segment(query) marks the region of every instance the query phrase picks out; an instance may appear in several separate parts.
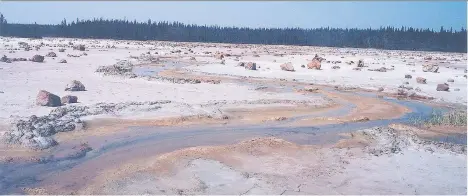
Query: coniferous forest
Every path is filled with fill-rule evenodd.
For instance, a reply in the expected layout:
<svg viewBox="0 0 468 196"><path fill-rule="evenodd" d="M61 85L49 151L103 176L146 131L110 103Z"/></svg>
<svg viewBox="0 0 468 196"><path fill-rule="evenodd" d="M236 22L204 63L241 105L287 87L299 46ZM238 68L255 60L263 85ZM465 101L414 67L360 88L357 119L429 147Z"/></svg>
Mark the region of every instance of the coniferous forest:
<svg viewBox="0 0 468 196"><path fill-rule="evenodd" d="M466 29L456 30L441 28L437 31L430 29L421 29L409 27L382 27L378 29L348 29L324 27L311 29L295 28L248 28L190 25L177 22L152 21L142 22L123 20L115 20L101 19L68 21L64 20L59 24L9 24L2 14L0 20L0 35L4 36L37 38L44 37L57 37L80 38L136 40L153 40L168 41L201 42L261 44L298 45L336 47L371 48L398 50L411 50L457 52L467 52L467 34Z"/></svg>

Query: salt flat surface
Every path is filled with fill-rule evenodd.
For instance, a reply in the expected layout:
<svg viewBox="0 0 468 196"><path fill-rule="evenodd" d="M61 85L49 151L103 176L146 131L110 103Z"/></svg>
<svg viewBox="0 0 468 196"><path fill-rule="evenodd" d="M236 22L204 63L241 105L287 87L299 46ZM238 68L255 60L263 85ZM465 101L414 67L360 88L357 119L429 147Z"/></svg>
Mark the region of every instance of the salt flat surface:
<svg viewBox="0 0 468 196"><path fill-rule="evenodd" d="M111 65L120 60L126 59L138 64L137 60L128 57L146 53L150 47L157 48L160 57L174 49L172 47L148 45L135 45L135 41L127 41L133 44L119 43L109 40L45 39L37 40L2 38L7 39L0 48L0 55L6 55L10 58L30 58L36 54L45 55L52 51L56 53L57 57L45 57L44 63L37 63L29 61L18 61L10 63L0 62L0 116L0 121L6 121L13 116L45 115L54 108L35 105L36 94L41 90L46 90L61 97L65 95L78 95L78 105L92 105L98 103L106 103L139 102L165 100L170 100L175 104L169 104L170 108L165 108L151 113L140 111L130 114L121 114L122 117L129 116L136 116L140 117L157 116L191 115L204 112L203 109L198 109L197 105L214 101L248 101L265 99L305 100L312 101L310 97L306 97L295 93L269 93L256 91L248 87L230 83L214 84L203 83L199 84L179 84L157 81L148 81L142 78L127 79L111 76L103 76L95 72L97 67L105 65ZM67 57L67 53L76 55L84 53L67 47L65 52L58 52L59 47L52 47L53 45L66 44L71 41L75 44L82 43L89 47L86 56L76 57ZM33 50L28 51L18 50L13 53L9 53L11 48L18 48L16 43L23 41L33 45L42 42L47 45L42 47L37 51ZM80 80L85 86L87 91L73 92L64 91L65 87L72 80ZM90 47L100 42L102 46L111 45L117 45L117 49L99 49ZM316 97L317 105L326 103L321 97ZM65 59L69 62L64 64L57 62L61 59Z"/></svg>

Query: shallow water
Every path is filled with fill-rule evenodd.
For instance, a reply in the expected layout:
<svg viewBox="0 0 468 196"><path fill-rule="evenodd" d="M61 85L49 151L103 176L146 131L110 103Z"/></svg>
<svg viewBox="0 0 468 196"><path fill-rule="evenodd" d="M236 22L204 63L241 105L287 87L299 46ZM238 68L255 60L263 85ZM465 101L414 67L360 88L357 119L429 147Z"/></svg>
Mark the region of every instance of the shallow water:
<svg viewBox="0 0 468 196"><path fill-rule="evenodd" d="M165 62L163 65L159 66L151 65L137 66L133 67L132 72L138 76L156 76L162 71L170 69L176 69L184 67L185 65L180 63L174 62Z"/></svg>

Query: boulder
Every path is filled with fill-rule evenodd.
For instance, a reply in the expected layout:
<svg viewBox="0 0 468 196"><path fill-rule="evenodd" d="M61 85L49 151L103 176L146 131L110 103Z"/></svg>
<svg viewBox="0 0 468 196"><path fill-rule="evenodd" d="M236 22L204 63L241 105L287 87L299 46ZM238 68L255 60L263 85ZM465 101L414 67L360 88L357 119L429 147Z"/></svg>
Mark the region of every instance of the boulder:
<svg viewBox="0 0 468 196"><path fill-rule="evenodd" d="M281 70L285 71L289 71L293 72L295 71L293 66L291 62L286 63L280 65Z"/></svg>
<svg viewBox="0 0 468 196"><path fill-rule="evenodd" d="M408 74L407 75L406 73L405 78L410 79L412 78L412 76Z"/></svg>
<svg viewBox="0 0 468 196"><path fill-rule="evenodd" d="M301 68L305 68L305 65L301 65Z"/></svg>
<svg viewBox="0 0 468 196"><path fill-rule="evenodd" d="M422 84L426 84L427 83L425 78L419 77L416 78L417 83Z"/></svg>
<svg viewBox="0 0 468 196"><path fill-rule="evenodd" d="M43 62L44 60L44 56L38 55L34 55L30 60L30 61L35 62Z"/></svg>
<svg viewBox="0 0 468 196"><path fill-rule="evenodd" d="M63 48L61 48L57 51L61 52L65 52L65 49Z"/></svg>
<svg viewBox="0 0 468 196"><path fill-rule="evenodd" d="M378 92L383 92L384 90L384 88L383 87L379 87L378 90Z"/></svg>
<svg viewBox="0 0 468 196"><path fill-rule="evenodd" d="M443 84L438 84L436 90L439 91L448 91L449 89L449 85L445 83Z"/></svg>
<svg viewBox="0 0 468 196"><path fill-rule="evenodd" d="M62 59L58 62L61 63L66 63L68 62L64 59Z"/></svg>
<svg viewBox="0 0 468 196"><path fill-rule="evenodd" d="M240 62L236 65L239 66L240 66L244 67L245 63L244 62Z"/></svg>
<svg viewBox="0 0 468 196"><path fill-rule="evenodd" d="M81 82L76 80L72 80L69 84L68 83L65 89L65 91L85 91L85 87Z"/></svg>
<svg viewBox="0 0 468 196"><path fill-rule="evenodd" d="M358 67L354 68L351 70L359 71L363 70L362 69Z"/></svg>
<svg viewBox="0 0 468 196"><path fill-rule="evenodd" d="M453 84L454 80L455 79L448 79L447 82L452 82Z"/></svg>
<svg viewBox="0 0 468 196"><path fill-rule="evenodd" d="M244 67L246 68L244 69L251 70L256 70L256 63L250 62L248 62Z"/></svg>
<svg viewBox="0 0 468 196"><path fill-rule="evenodd" d="M439 66L435 65L423 65L423 69L422 67L423 72L430 72L437 73L439 68Z"/></svg>
<svg viewBox="0 0 468 196"><path fill-rule="evenodd" d="M49 92L44 90L40 90L36 98L36 104L40 106L43 106L56 107L61 105L61 102L60 97Z"/></svg>
<svg viewBox="0 0 468 196"><path fill-rule="evenodd" d="M45 56L50 57L56 57L57 56L56 53L52 52L50 52Z"/></svg>
<svg viewBox="0 0 468 196"><path fill-rule="evenodd" d="M315 69L320 70L321 68L321 62L319 60L315 59L314 59L309 63L307 65L308 69Z"/></svg>
<svg viewBox="0 0 468 196"><path fill-rule="evenodd" d="M76 97L78 96L67 95L65 97L64 95L61 99L61 103L64 104L77 103L78 98Z"/></svg>

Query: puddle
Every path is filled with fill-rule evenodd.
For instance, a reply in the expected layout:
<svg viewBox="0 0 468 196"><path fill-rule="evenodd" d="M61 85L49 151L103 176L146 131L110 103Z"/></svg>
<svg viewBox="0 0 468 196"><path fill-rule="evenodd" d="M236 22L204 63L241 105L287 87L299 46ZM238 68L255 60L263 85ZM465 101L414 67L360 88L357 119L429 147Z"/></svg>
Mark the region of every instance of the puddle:
<svg viewBox="0 0 468 196"><path fill-rule="evenodd" d="M184 67L187 66L181 63L169 61L170 62L165 62L161 64L163 65L147 65L137 66L133 67L132 72L138 76L156 76L162 71L170 69L179 69Z"/></svg>

